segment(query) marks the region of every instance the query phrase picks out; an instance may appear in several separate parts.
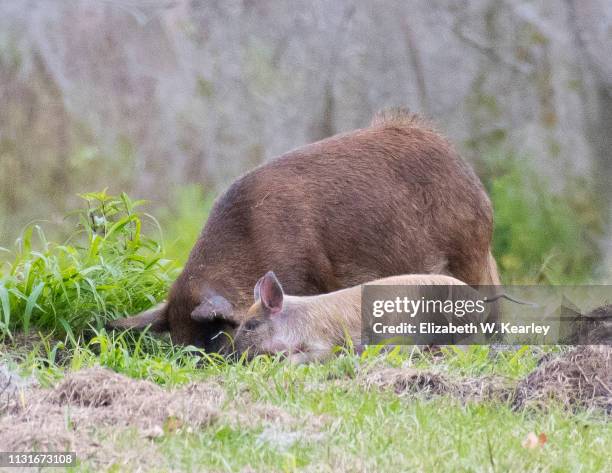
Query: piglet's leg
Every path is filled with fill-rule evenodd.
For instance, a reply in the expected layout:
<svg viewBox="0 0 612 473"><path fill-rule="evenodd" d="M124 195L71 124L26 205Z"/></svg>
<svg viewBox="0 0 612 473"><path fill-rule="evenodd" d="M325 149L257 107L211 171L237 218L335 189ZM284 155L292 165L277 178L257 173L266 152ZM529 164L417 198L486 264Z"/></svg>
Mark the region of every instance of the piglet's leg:
<svg viewBox="0 0 612 473"><path fill-rule="evenodd" d="M332 352L331 347L327 348L322 348L310 349L306 351L291 353L288 357L289 362L293 364L303 364L311 362L319 362L324 361L330 357Z"/></svg>

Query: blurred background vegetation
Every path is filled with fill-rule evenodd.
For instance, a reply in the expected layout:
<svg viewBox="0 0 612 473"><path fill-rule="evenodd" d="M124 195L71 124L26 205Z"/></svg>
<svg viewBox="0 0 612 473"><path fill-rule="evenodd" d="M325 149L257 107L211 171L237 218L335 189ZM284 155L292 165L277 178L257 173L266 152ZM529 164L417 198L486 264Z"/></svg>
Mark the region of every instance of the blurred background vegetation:
<svg viewBox="0 0 612 473"><path fill-rule="evenodd" d="M32 222L44 230L45 240L63 243L75 233L75 221L66 212L82 206L78 194L107 188L111 196L125 191L133 198L147 199L142 220L148 237L163 246L146 249L161 258L184 262L216 195L236 176L278 154L332 134L367 125L376 109L401 104L428 117L454 142L485 183L496 209L494 248L505 282L580 282L609 280L611 267L612 124L612 8L608 0L452 0L298 1L284 2L241 0L217 1L59 1L30 2L0 1L0 245L12 252L0 252L0 257L12 262Z"/></svg>

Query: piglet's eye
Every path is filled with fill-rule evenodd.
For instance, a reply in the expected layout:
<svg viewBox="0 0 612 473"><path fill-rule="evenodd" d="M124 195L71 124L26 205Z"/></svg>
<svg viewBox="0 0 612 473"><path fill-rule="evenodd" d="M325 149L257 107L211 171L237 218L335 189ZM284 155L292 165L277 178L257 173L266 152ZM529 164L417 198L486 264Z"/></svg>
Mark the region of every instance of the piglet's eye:
<svg viewBox="0 0 612 473"><path fill-rule="evenodd" d="M244 327L245 330L251 331L255 329L261 324L261 320L255 318L249 320L245 322Z"/></svg>

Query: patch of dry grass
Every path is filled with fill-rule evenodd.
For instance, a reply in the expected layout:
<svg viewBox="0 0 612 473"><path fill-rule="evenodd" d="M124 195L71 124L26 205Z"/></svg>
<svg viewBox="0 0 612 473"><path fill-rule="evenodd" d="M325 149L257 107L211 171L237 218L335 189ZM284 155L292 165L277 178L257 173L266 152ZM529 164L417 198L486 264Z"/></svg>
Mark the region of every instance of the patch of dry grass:
<svg viewBox="0 0 612 473"><path fill-rule="evenodd" d="M118 458L113 452L121 449L112 442L101 442L103 438L112 439L116 432L135 428L142 438L160 436L165 432L201 428L213 424L220 416L220 407L224 400L224 391L215 383L193 383L179 389L165 390L149 381L135 380L102 368L92 368L70 374L53 389L32 388L16 391L10 400L0 421L0 443L6 450L19 451L78 451L82 457L113 462ZM143 456L154 457L154 448L144 441L139 450Z"/></svg>
<svg viewBox="0 0 612 473"><path fill-rule="evenodd" d="M597 346L580 346L563 355L552 357L543 361L536 369L519 383L516 389L514 399L514 407L519 408L530 407L545 408L555 401L567 409L586 408L600 408L612 415L612 347L600 345Z"/></svg>
<svg viewBox="0 0 612 473"><path fill-rule="evenodd" d="M35 386L12 390L0 418L0 443L6 451L78 451L80 459L101 466L134 462L139 465L155 464L158 453L153 439L169 434L194 431L212 426L222 419L222 424L238 428L253 428L263 424L273 427L279 440L287 431L302 438L318 437L323 421L316 416L303 419L293 416L283 409L268 403L255 402L246 391L231 401L229 410L223 406L228 402L224 389L214 380L194 382L180 388L166 389L148 381L132 379L104 368L97 367L68 374L55 388L45 389ZM122 433L136 431L136 443L127 451L122 444ZM270 436L262 439L271 443Z"/></svg>
<svg viewBox="0 0 612 473"><path fill-rule="evenodd" d="M512 396L512 387L509 380L501 377L491 376L458 378L432 371L409 368L388 368L367 373L360 379L366 388L390 389L399 395L415 395L428 397L448 395L464 401L507 401Z"/></svg>

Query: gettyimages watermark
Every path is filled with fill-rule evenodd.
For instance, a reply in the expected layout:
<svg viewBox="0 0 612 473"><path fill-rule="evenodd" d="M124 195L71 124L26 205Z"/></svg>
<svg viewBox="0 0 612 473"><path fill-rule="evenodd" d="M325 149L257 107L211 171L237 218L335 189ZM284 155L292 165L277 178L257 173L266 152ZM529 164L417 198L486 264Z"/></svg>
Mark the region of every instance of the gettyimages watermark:
<svg viewBox="0 0 612 473"><path fill-rule="evenodd" d="M456 285L408 286L364 285L362 289L362 341L366 344L421 345L488 344L545 345L612 345L612 285L584 286L483 286L473 287Z"/></svg>

